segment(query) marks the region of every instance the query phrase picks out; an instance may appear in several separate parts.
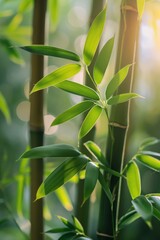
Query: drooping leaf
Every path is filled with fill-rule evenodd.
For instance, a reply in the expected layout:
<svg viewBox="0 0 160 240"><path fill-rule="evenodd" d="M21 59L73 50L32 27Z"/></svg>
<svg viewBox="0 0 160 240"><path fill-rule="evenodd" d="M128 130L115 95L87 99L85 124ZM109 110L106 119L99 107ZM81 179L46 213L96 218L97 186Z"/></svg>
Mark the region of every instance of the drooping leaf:
<svg viewBox="0 0 160 240"><path fill-rule="evenodd" d="M105 181L104 176L100 173L102 172L99 172L99 176L98 179L101 185L101 186L109 200L111 204L112 205L113 200L112 202L113 197L112 199L112 194L109 187L108 182Z"/></svg>
<svg viewBox="0 0 160 240"><path fill-rule="evenodd" d="M130 64L126 66L118 71L118 73L116 73L109 83L106 90L106 99L109 99L115 92L121 84L125 79L128 74L130 66L132 65Z"/></svg>
<svg viewBox="0 0 160 240"><path fill-rule="evenodd" d="M50 46L40 45L30 45L28 46L21 46L20 48L27 51L31 53L42 55L50 56L55 57L66 59L72 60L75 61L80 61L80 60L79 56L75 53L61 48L58 48Z"/></svg>
<svg viewBox="0 0 160 240"><path fill-rule="evenodd" d="M70 158L66 160L53 171L45 180L40 186L37 192L36 199L37 199L41 198L54 191L61 186L71 179L74 175L83 169L86 165L89 159L82 155L72 158Z"/></svg>
<svg viewBox="0 0 160 240"><path fill-rule="evenodd" d="M89 66L94 56L99 43L101 38L102 33L104 28L106 17L106 8L104 8L96 17L93 22L89 30L86 40L84 48L83 55L84 61L87 66Z"/></svg>
<svg viewBox="0 0 160 240"><path fill-rule="evenodd" d="M86 98L95 100L99 100L99 96L96 92L96 91L89 87L78 83L66 80L56 85L55 87L57 87L63 90L77 95L82 96Z"/></svg>
<svg viewBox="0 0 160 240"><path fill-rule="evenodd" d="M79 221L76 217L72 216L74 225L77 230L82 233L84 233L84 231L83 227Z"/></svg>
<svg viewBox="0 0 160 240"><path fill-rule="evenodd" d="M158 171L159 173L160 169L160 160L157 159L151 156L147 155L145 155L137 154L135 157L135 159L143 164L149 168L155 171Z"/></svg>
<svg viewBox="0 0 160 240"><path fill-rule="evenodd" d="M129 191L131 195L132 199L134 199L139 196L140 196L141 192L141 180L138 166L137 165L135 162L130 162L127 169L126 175L127 179L127 183Z"/></svg>
<svg viewBox="0 0 160 240"><path fill-rule="evenodd" d="M107 102L108 105L114 105L126 102L134 98L141 97L141 96L135 93L124 93L126 94L122 94L111 97Z"/></svg>
<svg viewBox="0 0 160 240"><path fill-rule="evenodd" d="M85 177L84 188L84 196L83 203L89 198L94 189L96 185L99 173L99 169L98 168L93 162L89 162L88 164L87 162L86 171Z"/></svg>
<svg viewBox="0 0 160 240"><path fill-rule="evenodd" d="M74 118L75 117L91 108L92 106L93 108L94 103L90 101L84 101L80 103L79 103L72 107L67 110L55 118L51 125L52 126L58 125L67 121Z"/></svg>
<svg viewBox="0 0 160 240"><path fill-rule="evenodd" d="M134 210L133 210L129 212L124 215L120 218L118 226L119 230L120 230L129 225L135 221L139 218L140 218L140 215Z"/></svg>
<svg viewBox="0 0 160 240"><path fill-rule="evenodd" d="M4 97L0 91L0 110L4 116L7 122L10 123L11 122L11 118L9 109L6 101Z"/></svg>
<svg viewBox="0 0 160 240"><path fill-rule="evenodd" d="M93 71L93 73L94 79L97 84L100 84L104 76L106 70L108 66L108 65L111 55L114 43L114 37L112 38L106 42L106 43L103 47L97 58Z"/></svg>
<svg viewBox="0 0 160 240"><path fill-rule="evenodd" d="M79 139L83 138L94 126L96 123L96 122L100 116L102 112L102 108L100 106L94 105L96 106L93 106L91 110L90 110L82 124L82 125L79 132Z"/></svg>
<svg viewBox="0 0 160 240"><path fill-rule="evenodd" d="M101 150L97 144L92 141L89 141L84 144L88 151L98 160L103 164L106 165L107 163L106 159L103 154Z"/></svg>
<svg viewBox="0 0 160 240"><path fill-rule="evenodd" d="M145 4L145 0L137 0L137 6L139 18L141 19L142 16L144 11Z"/></svg>
<svg viewBox="0 0 160 240"><path fill-rule="evenodd" d="M132 199L132 203L135 209L145 221L149 221L153 215L153 207L149 200L144 196L140 196L138 197L133 200Z"/></svg>
<svg viewBox="0 0 160 240"><path fill-rule="evenodd" d="M33 148L24 152L20 157L19 159L25 158L29 158L33 159L36 158L53 157L73 157L77 156L81 154L76 148L70 145L66 144L53 144L55 145L50 145L44 146Z"/></svg>
<svg viewBox="0 0 160 240"><path fill-rule="evenodd" d="M143 150L148 147L152 145L154 145L160 142L160 140L154 137L150 137L150 138L145 139L142 143L139 148L139 150Z"/></svg>
<svg viewBox="0 0 160 240"><path fill-rule="evenodd" d="M39 81L36 83L31 92L32 93L49 87L54 86L59 83L75 75L81 70L81 66L78 64L67 64L57 69L48 75L44 77Z"/></svg>

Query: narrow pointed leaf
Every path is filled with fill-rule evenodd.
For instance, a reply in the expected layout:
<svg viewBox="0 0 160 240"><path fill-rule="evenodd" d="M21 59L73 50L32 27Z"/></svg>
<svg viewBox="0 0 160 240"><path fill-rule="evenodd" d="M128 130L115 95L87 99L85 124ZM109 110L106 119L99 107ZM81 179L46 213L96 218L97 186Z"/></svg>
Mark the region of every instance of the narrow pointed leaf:
<svg viewBox="0 0 160 240"><path fill-rule="evenodd" d="M95 106L90 110L82 124L82 125L79 132L79 139L80 139L86 135L94 126L96 123L96 122L100 116L102 111L102 108L101 107L96 105L97 106Z"/></svg>
<svg viewBox="0 0 160 240"><path fill-rule="evenodd" d="M104 76L106 70L108 66L108 65L111 55L114 43L114 38L111 38L111 39L107 41L105 45L103 47L100 53L99 54L94 67L93 73L94 79L97 84L100 84Z"/></svg>
<svg viewBox="0 0 160 240"><path fill-rule="evenodd" d="M153 207L149 200L144 196L140 196L135 199L131 201L133 202L132 203L135 209L141 216L145 221L149 221L151 218L153 214Z"/></svg>
<svg viewBox="0 0 160 240"><path fill-rule="evenodd" d="M111 97L107 102L108 105L114 105L126 102L134 98L141 97L141 96L135 93L124 93L126 94L122 94Z"/></svg>
<svg viewBox="0 0 160 240"><path fill-rule="evenodd" d="M121 84L125 79L129 71L129 69L131 65L128 65L118 71L118 73L116 73L109 83L106 90L106 99L109 99L115 92Z"/></svg>
<svg viewBox="0 0 160 240"><path fill-rule="evenodd" d="M37 192L36 199L37 199L41 198L54 191L61 186L71 179L74 175L83 169L86 165L88 161L88 159L84 156L80 155L80 156L72 158L70 158L66 160L53 171L45 180L41 185L38 190Z"/></svg>
<svg viewBox="0 0 160 240"><path fill-rule="evenodd" d="M141 19L142 16L144 11L145 4L145 0L137 0L137 6L139 18Z"/></svg>
<svg viewBox="0 0 160 240"><path fill-rule="evenodd" d="M74 147L70 145L66 144L53 144L55 145L50 145L44 146L33 148L29 150L28 150L21 155L19 159L25 158L29 158L33 159L36 158L53 157L72 157L79 156L81 153Z"/></svg>
<svg viewBox="0 0 160 240"><path fill-rule="evenodd" d="M36 83L31 92L32 93L49 87L54 86L59 83L67 79L68 78L72 77L78 73L81 69L81 66L78 64L67 64L57 69L48 75L44 77L39 81Z"/></svg>
<svg viewBox="0 0 160 240"><path fill-rule="evenodd" d="M159 173L160 169L160 160L157 159L151 156L147 155L145 155L137 154L135 157L135 159L143 164L149 168L155 171L158 171Z"/></svg>
<svg viewBox="0 0 160 240"><path fill-rule="evenodd" d="M129 212L124 215L120 218L118 227L119 229L120 230L129 225L135 221L139 218L140 218L140 215L134 210L133 210Z"/></svg>
<svg viewBox="0 0 160 240"><path fill-rule="evenodd" d="M45 232L46 233L62 233L70 231L72 231L68 228L53 228L55 229L51 229Z"/></svg>
<svg viewBox="0 0 160 240"><path fill-rule="evenodd" d="M88 98L88 99L99 100L99 96L96 92L96 91L89 87L78 83L66 80L56 85L56 87L68 92L81 96Z"/></svg>
<svg viewBox="0 0 160 240"><path fill-rule="evenodd" d="M98 168L93 162L89 162L86 167L85 181L84 184L84 198L83 203L89 198L94 189L96 185L99 173L99 169Z"/></svg>
<svg viewBox="0 0 160 240"><path fill-rule="evenodd" d="M58 216L58 217L64 225L68 227L70 230L74 230L75 228L73 224L67 219L61 216Z"/></svg>
<svg viewBox="0 0 160 240"><path fill-rule="evenodd" d="M98 179L100 183L102 188L109 200L112 206L113 201L112 200L112 194L109 187L108 183L105 181L104 177L101 173L100 171L99 174L99 178Z"/></svg>
<svg viewBox="0 0 160 240"><path fill-rule="evenodd" d="M89 30L86 40L84 48L83 55L84 61L87 66L90 65L91 62L94 56L99 43L101 38L102 33L104 28L106 17L106 8L104 8L96 17L93 22Z"/></svg>
<svg viewBox="0 0 160 240"><path fill-rule="evenodd" d="M154 137L150 137L150 138L145 139L142 143L139 148L139 150L143 150L148 147L152 145L154 145L160 142L160 140Z"/></svg>
<svg viewBox="0 0 160 240"><path fill-rule="evenodd" d="M107 164L106 159L103 154L101 150L97 144L96 145L93 141L89 141L84 144L88 151L98 160L103 164L105 165Z"/></svg>
<svg viewBox="0 0 160 240"><path fill-rule="evenodd" d="M160 212L157 208L153 207L153 216L159 220L160 222Z"/></svg>
<svg viewBox="0 0 160 240"><path fill-rule="evenodd" d="M72 217L73 219L74 225L77 230L82 233L84 233L84 231L83 227L79 221L76 217Z"/></svg>
<svg viewBox="0 0 160 240"><path fill-rule="evenodd" d="M152 196L148 199L151 200L152 203L154 207L158 209L160 212L160 196Z"/></svg>
<svg viewBox="0 0 160 240"><path fill-rule="evenodd" d="M31 45L27 46L22 46L21 49L25 50L31 53L42 55L51 56L61 58L77 61L80 61L80 59L78 55L73 52L63 49L50 46L38 45Z"/></svg>
<svg viewBox="0 0 160 240"><path fill-rule="evenodd" d="M130 162L132 163L129 163L126 174L127 179L127 183L129 191L131 195L132 199L134 199L140 195L141 193L141 181L140 176L139 169L136 163L134 162Z"/></svg>
<svg viewBox="0 0 160 240"><path fill-rule="evenodd" d="M73 209L72 202L70 197L65 187L66 186L62 186L55 191L55 192L58 198L61 203L62 206L68 211L74 210Z"/></svg>
<svg viewBox="0 0 160 240"><path fill-rule="evenodd" d="M10 123L11 122L11 118L9 109L6 101L4 97L0 91L0 110L4 116L7 122Z"/></svg>
<svg viewBox="0 0 160 240"><path fill-rule="evenodd" d="M150 155L154 157L160 157L160 153L151 151L140 151L139 153L143 155Z"/></svg>
<svg viewBox="0 0 160 240"><path fill-rule="evenodd" d="M92 107L93 107L94 103L90 101L84 101L80 103L79 103L72 107L67 110L55 118L51 125L52 126L54 126L65 122L71 119L72 119L82 113L86 111Z"/></svg>

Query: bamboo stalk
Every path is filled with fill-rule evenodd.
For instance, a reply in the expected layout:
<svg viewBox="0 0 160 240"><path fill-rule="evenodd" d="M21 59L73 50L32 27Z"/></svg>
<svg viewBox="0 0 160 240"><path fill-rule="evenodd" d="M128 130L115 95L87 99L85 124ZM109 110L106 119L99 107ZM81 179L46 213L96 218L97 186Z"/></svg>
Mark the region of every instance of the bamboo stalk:
<svg viewBox="0 0 160 240"><path fill-rule="evenodd" d="M31 208L30 206L31 229L31 240L43 240L43 201L41 200L34 202L37 190L39 186L43 180L43 159L35 159L31 161L30 165L31 169L31 191L30 202ZM44 126L43 125L43 91L38 91L40 92L35 93L30 96L30 102L31 106L30 113L30 143L31 147L35 147L43 145ZM32 40L32 44L44 44L45 32L45 17L47 0L34 0L33 19L33 27ZM32 89L35 83L40 80L43 76L44 65L44 61L43 56L32 55L31 62L31 78L30 89Z"/></svg>
<svg viewBox="0 0 160 240"><path fill-rule="evenodd" d="M137 7L136 0L123 0L121 6L121 15L119 37L117 56L116 65L116 72L120 69L128 64L135 63L136 50L137 42L137 37L139 26ZM129 113L130 103L124 103L122 104L116 105L111 108L109 132L108 136L107 145L106 157L110 162L111 167L115 170L121 172L123 168L125 151L127 135L129 124ZM122 178L119 182L117 177L112 176L110 180L110 188L114 195L113 209L112 210L108 200L105 196L102 190L99 218L98 235L99 240L113 239L117 239L117 229L119 213ZM132 88L134 68L134 64L133 64L125 81L119 88L116 94L122 94L120 93L130 92Z"/></svg>

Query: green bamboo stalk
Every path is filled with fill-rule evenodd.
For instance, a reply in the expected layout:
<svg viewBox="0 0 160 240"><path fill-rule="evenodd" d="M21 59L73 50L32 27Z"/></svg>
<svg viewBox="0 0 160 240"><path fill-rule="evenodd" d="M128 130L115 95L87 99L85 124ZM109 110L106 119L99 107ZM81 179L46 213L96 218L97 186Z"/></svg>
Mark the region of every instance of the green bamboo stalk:
<svg viewBox="0 0 160 240"><path fill-rule="evenodd" d="M88 232L89 219L90 201L91 200L87 200L82 207L81 205L83 201L84 182L84 180L79 179L79 182L77 188L76 210L76 215L82 224L86 233ZM90 26L95 18L102 9L103 7L103 0L98 0L100 1L94 0L93 0L91 12L89 20L89 26ZM95 128L93 128L80 142L80 151L88 155L88 152L84 146L84 143L88 141L89 140L93 140L95 135ZM85 83L85 85L90 87L94 88L93 84L90 78L86 72ZM97 52L94 59L89 67L89 72L91 73L93 72L93 68L95 63L95 58L96 60ZM86 112L83 116L82 121L83 121L86 116L87 113Z"/></svg>
<svg viewBox="0 0 160 240"><path fill-rule="evenodd" d="M120 69L128 64L135 63L136 50L137 42L137 36L139 28L139 20L138 16L136 0L122 0L121 7L121 15L119 36L117 56L116 65L116 72ZM106 157L110 162L111 167L115 170L121 172L123 168L126 143L127 133L129 125L129 113L130 103L125 103L116 105L111 108L110 120L109 125L109 131L107 143ZM119 179L113 176L110 180L110 188L114 195L113 209L111 209L110 203L106 198L104 192L102 191L100 208L99 219L98 233L97 234L99 240L113 239L117 239L118 230L117 227L119 214L121 189L122 179L118 180ZM131 91L133 82L134 64L133 64L125 81L119 88L117 93L119 94Z"/></svg>
<svg viewBox="0 0 160 240"><path fill-rule="evenodd" d="M35 159L31 161L30 165L31 169L31 191L30 202L31 208L30 206L31 229L31 240L43 240L43 204L42 200L37 200L39 201L34 202L37 190L43 179L43 159ZM43 125L43 91L38 91L40 92L35 93L30 96L31 109L30 110L30 121L29 125L30 129L30 144L32 148L43 145L44 126ZM33 27L32 40L32 44L44 44L45 32L45 17L47 0L34 0L33 19ZM31 78L30 89L32 89L35 83L40 80L43 76L44 65L44 61L43 56L32 55L31 62Z"/></svg>

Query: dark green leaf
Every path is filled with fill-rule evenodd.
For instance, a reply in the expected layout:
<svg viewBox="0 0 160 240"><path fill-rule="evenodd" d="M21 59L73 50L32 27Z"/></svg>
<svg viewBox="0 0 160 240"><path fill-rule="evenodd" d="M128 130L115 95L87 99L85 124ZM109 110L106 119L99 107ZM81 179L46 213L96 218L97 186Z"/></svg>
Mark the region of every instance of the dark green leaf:
<svg viewBox="0 0 160 240"><path fill-rule="evenodd" d="M159 220L160 222L160 212L157 208L153 207L153 216Z"/></svg>
<svg viewBox="0 0 160 240"><path fill-rule="evenodd" d="M150 138L145 139L142 143L139 148L139 150L143 150L149 146L154 145L158 143L159 143L160 140L154 137L150 137Z"/></svg>
<svg viewBox="0 0 160 240"><path fill-rule="evenodd" d="M86 111L92 107L93 107L94 103L90 101L84 101L80 103L79 103L76 105L70 108L55 118L51 125L53 126L56 125L63 123L71 119L72 119L78 115Z"/></svg>
<svg viewBox="0 0 160 240"><path fill-rule="evenodd" d="M66 80L56 85L56 87L57 87L65 91L81 96L88 98L88 99L99 100L99 96L96 92L96 91L89 87L78 83Z"/></svg>
<svg viewBox="0 0 160 240"><path fill-rule="evenodd" d="M93 22L89 30L86 40L84 48L83 55L84 61L87 66L90 65L91 62L94 56L99 43L101 38L102 33L104 28L106 17L106 8L104 8L96 17Z"/></svg>
<svg viewBox="0 0 160 240"><path fill-rule="evenodd" d="M66 144L53 144L55 145L50 145L44 146L33 148L29 150L28 150L21 155L19 159L25 158L29 158L33 159L36 158L53 157L73 157L77 156L81 154L76 148L70 145Z"/></svg>
<svg viewBox="0 0 160 240"><path fill-rule="evenodd" d="M45 232L46 233L61 233L71 231L69 228L53 228L55 229L51 229Z"/></svg>
<svg viewBox="0 0 160 240"><path fill-rule="evenodd" d="M74 239L77 240L90 240L92 239L88 237L78 236Z"/></svg>
<svg viewBox="0 0 160 240"><path fill-rule="evenodd" d="M80 61L80 59L78 55L73 52L63 49L50 46L38 45L31 45L27 46L22 46L21 49L25 50L31 53L42 55L51 56L61 58L77 61Z"/></svg>
<svg viewBox="0 0 160 240"><path fill-rule="evenodd" d="M63 235L57 240L73 240L75 235L77 234L75 233L67 233Z"/></svg>
<svg viewBox="0 0 160 240"><path fill-rule="evenodd" d="M57 69L48 75L44 77L39 81L36 83L31 92L32 93L49 87L54 86L59 83L67 79L68 78L72 77L78 73L81 69L81 66L78 64L67 64Z"/></svg>
<svg viewBox="0 0 160 240"><path fill-rule="evenodd" d="M106 165L107 163L107 162L101 150L97 144L92 141L89 141L84 144L88 151L98 160L103 164Z"/></svg>
<svg viewBox="0 0 160 240"><path fill-rule="evenodd" d="M6 101L4 97L0 91L0 110L3 114L7 122L10 123L11 121L10 112Z"/></svg>
<svg viewBox="0 0 160 240"><path fill-rule="evenodd" d="M94 126L96 123L96 122L100 116L102 111L102 108L101 107L96 105L97 106L95 106L90 110L82 124L82 125L79 132L79 139L83 138Z"/></svg>
<svg viewBox="0 0 160 240"><path fill-rule="evenodd" d="M99 178L98 179L100 183L102 188L107 196L112 206L113 201L112 200L112 194L109 187L108 182L105 181L104 177L101 173L100 171L99 174Z"/></svg>
<svg viewBox="0 0 160 240"><path fill-rule="evenodd" d="M59 216L58 217L62 222L65 226L66 226L71 230L75 230L75 228L73 224L69 221L67 221L69 220L63 217Z"/></svg>
<svg viewBox="0 0 160 240"><path fill-rule="evenodd" d="M41 198L54 191L61 186L71 179L74 175L83 169L86 165L88 161L88 160L85 156L81 155L79 156L74 158L70 158L66 160L53 171L45 180L41 185L38 190L37 192L36 199L37 199Z"/></svg>
<svg viewBox="0 0 160 240"><path fill-rule="evenodd" d="M79 232L84 233L84 231L83 227L77 218L73 216L72 218L73 218L74 225L75 227Z"/></svg>
<svg viewBox="0 0 160 240"><path fill-rule="evenodd" d="M150 198L149 196L149 201L150 199L154 207L156 207L160 212L160 196L151 196Z"/></svg>
<svg viewBox="0 0 160 240"><path fill-rule="evenodd" d="M114 38L111 38L111 39L107 41L105 45L103 47L100 53L99 54L94 67L93 73L94 79L97 84L100 84L104 76L106 70L108 66L108 65L111 55L114 43Z"/></svg>
<svg viewBox="0 0 160 240"><path fill-rule="evenodd" d="M139 218L140 218L140 215L134 210L131 211L122 216L119 221L119 230L120 230L129 225L135 221Z"/></svg>
<svg viewBox="0 0 160 240"><path fill-rule="evenodd" d="M145 155L137 154L135 157L135 159L149 168L155 171L158 171L159 173L160 169L160 161L157 159L151 156L147 155Z"/></svg>
<svg viewBox="0 0 160 240"><path fill-rule="evenodd" d="M122 94L111 97L107 102L108 105L114 105L122 103L129 101L129 100L134 98L141 97L141 96L135 93L124 93L126 94Z"/></svg>

